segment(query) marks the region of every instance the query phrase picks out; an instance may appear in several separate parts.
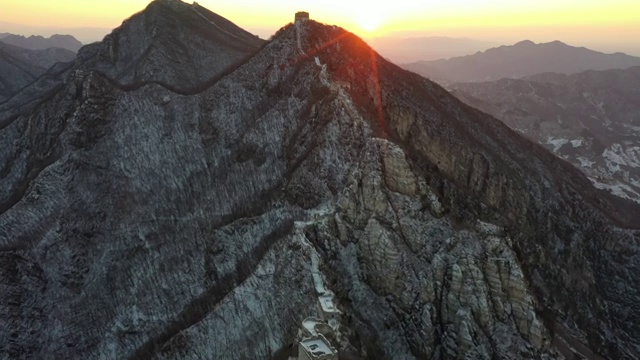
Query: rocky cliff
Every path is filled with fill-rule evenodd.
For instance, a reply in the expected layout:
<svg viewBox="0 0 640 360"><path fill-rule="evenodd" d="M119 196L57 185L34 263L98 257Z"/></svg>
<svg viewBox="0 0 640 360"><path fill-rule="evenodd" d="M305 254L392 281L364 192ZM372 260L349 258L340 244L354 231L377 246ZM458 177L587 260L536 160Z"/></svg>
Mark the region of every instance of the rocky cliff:
<svg viewBox="0 0 640 360"><path fill-rule="evenodd" d="M509 358L563 358L578 353L588 357L631 358L638 352L639 309L637 207L619 208L606 193L598 193L580 173L493 118L467 106L435 84L386 62L358 38L342 29L310 21L284 27L270 42L254 47L236 63L209 67L194 59L187 63L202 76L181 76L190 70L181 62L168 62L164 40L149 41L149 53L163 54L153 61L124 62L135 48L127 29L153 28L154 22L175 22L185 54L204 49L201 42L211 41L211 57L236 51L234 47L216 41L232 29L200 8L173 0L156 0L142 13L131 18L102 43L82 52L72 67L50 77L58 83L33 105L13 108L0 133L2 143L0 201L0 352L5 358L266 359L287 357L303 320L317 312L317 277L333 294L342 314L333 344L345 358L398 359ZM212 32L209 36L191 42L193 29ZM167 72L150 71L158 61L167 61Z"/></svg>

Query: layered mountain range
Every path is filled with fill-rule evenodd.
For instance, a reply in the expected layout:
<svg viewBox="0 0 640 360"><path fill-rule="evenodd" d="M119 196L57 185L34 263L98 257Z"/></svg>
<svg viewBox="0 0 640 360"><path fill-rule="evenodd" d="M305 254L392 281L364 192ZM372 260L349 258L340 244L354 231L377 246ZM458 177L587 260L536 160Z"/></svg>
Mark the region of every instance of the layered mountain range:
<svg viewBox="0 0 640 360"><path fill-rule="evenodd" d="M639 207L594 188L581 172L489 115L466 105L436 84L387 62L356 36L340 28L302 20L284 27L266 43L199 5L172 0L156 0L97 44L83 47L71 65L53 67L37 81L0 106L0 178L0 358L165 359L287 359L305 318L318 315L318 281L332 294L341 315L330 341L344 359L407 359L632 358L640 352Z"/></svg>
<svg viewBox="0 0 640 360"><path fill-rule="evenodd" d="M392 37L376 37L370 40L369 45L383 56L396 64L443 59L471 54L486 50L490 48L495 47L498 43L487 41L465 38L459 38L438 36L422 37L403 37L396 36Z"/></svg>
<svg viewBox="0 0 640 360"><path fill-rule="evenodd" d="M471 55L428 61L420 61L404 65L404 68L444 84L463 82L496 81L505 78L520 78L550 72L568 75L590 70L624 69L634 66L640 66L640 58L631 56L621 53L607 54L587 49L583 47L573 47L559 41L537 44L528 40L509 46L501 46Z"/></svg>
<svg viewBox="0 0 640 360"><path fill-rule="evenodd" d="M0 42L0 102L4 101L34 81L46 72L50 67L59 62L71 62L75 57L75 53L61 48L49 48L45 50L31 50L7 44Z"/></svg>
<svg viewBox="0 0 640 360"><path fill-rule="evenodd" d="M640 202L640 67L633 67L625 70L590 71L568 76L554 73L541 74L521 79L503 79L495 82L455 84L451 86L457 96L469 104L497 117L522 134L543 145L560 157L568 160L587 174L596 187L606 189L618 196Z"/></svg>
<svg viewBox="0 0 640 360"><path fill-rule="evenodd" d="M45 50L51 48L56 48L65 49L75 53L84 45L71 35L53 35L47 38L38 35L34 35L27 37L9 33L2 33L0 36L0 42L7 44L21 47L26 49L35 50Z"/></svg>

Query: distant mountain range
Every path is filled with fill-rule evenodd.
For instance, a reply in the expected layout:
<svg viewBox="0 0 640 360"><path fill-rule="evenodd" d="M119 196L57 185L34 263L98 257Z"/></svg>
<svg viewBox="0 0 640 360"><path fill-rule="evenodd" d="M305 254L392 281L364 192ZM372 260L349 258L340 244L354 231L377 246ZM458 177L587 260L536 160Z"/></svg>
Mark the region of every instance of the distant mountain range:
<svg viewBox="0 0 640 360"><path fill-rule="evenodd" d="M389 37L377 38L370 40L371 46L383 56L396 63L407 63L417 61L421 61L442 59L471 54L491 48L500 44L494 42L465 38L444 37L438 36L436 37L419 37L407 38Z"/></svg>
<svg viewBox="0 0 640 360"><path fill-rule="evenodd" d="M100 40L113 29L107 28L85 27L66 27L44 26L36 26L16 23L4 21L0 21L0 31L9 34L39 35L47 37L56 34L68 34L73 36L84 44L92 43Z"/></svg>
<svg viewBox="0 0 640 360"><path fill-rule="evenodd" d="M498 80L502 78L520 78L546 72L562 73L567 75L589 70L623 69L640 65L640 58L631 56L621 53L607 54L580 47L574 47L559 41L536 44L530 41L523 41L511 46L502 46L472 55L452 58L447 60L421 61L403 65L404 68L442 83L490 81Z"/></svg>
<svg viewBox="0 0 640 360"><path fill-rule="evenodd" d="M455 95L469 104L497 117L522 134L543 145L558 156L569 161L585 172L597 188L605 189L618 196L640 202L640 67L633 67L625 70L589 71L568 76L555 73L540 74L522 79L504 79L493 82L456 84L451 87Z"/></svg>
<svg viewBox="0 0 640 360"><path fill-rule="evenodd" d="M50 48L59 48L66 49L75 53L84 45L71 35L53 35L50 37L46 38L42 36L36 36L36 35L27 37L8 33L2 33L0 36L0 42L21 47L26 49L37 50L44 50Z"/></svg>
<svg viewBox="0 0 640 360"><path fill-rule="evenodd" d="M72 61L76 55L75 53L66 49L56 48L50 48L43 50L32 50L0 42L0 102L10 97L43 74L55 63Z"/></svg>

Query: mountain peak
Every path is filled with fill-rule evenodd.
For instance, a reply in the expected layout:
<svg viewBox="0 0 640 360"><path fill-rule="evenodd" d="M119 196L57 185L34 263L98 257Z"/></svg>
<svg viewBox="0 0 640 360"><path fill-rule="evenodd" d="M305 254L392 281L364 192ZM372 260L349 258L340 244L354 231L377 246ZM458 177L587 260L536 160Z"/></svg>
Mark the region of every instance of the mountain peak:
<svg viewBox="0 0 640 360"><path fill-rule="evenodd" d="M557 46L569 46L569 45L561 41L557 40L547 43L550 45Z"/></svg>
<svg viewBox="0 0 640 360"><path fill-rule="evenodd" d="M540 73L553 72L567 74L572 74L588 70L624 69L633 66L640 65L640 58L631 56L606 54L588 49L571 46L559 41L538 44L526 39L511 46L501 46L471 55L444 60L407 64L405 68L419 73L425 76L435 78L444 83L490 81L506 78L520 78Z"/></svg>
<svg viewBox="0 0 640 360"><path fill-rule="evenodd" d="M0 36L1 41L8 44L17 46L32 50L44 50L50 48L61 48L76 52L84 45L71 35L62 35L56 34L48 38L38 35L34 35L27 37L20 35L11 34L7 33Z"/></svg>
<svg viewBox="0 0 640 360"><path fill-rule="evenodd" d="M226 71L241 63L260 49L264 41L237 26L228 20L196 4L190 5L178 0L155 0L142 11L126 20L100 43L87 49L87 54L81 57L90 59L87 67L94 69L125 87L135 87L151 82L158 83L180 92L192 92L213 81Z"/></svg>
<svg viewBox="0 0 640 360"><path fill-rule="evenodd" d="M515 44L514 43L514 47L519 47L532 46L536 45L533 41L529 40L524 40L519 42Z"/></svg>
<svg viewBox="0 0 640 360"><path fill-rule="evenodd" d="M168 6L174 8L179 8L183 6L188 6L190 5L180 0L155 0L150 4L160 4Z"/></svg>
<svg viewBox="0 0 640 360"><path fill-rule="evenodd" d="M552 345L564 322L578 326L594 349L614 359L633 353L640 315L636 306L640 294L625 254L634 248L628 234L613 227L617 215L576 169L523 138L497 120L462 103L437 84L387 62L357 36L341 28L307 20L286 26L267 44L214 13L178 1L157 0L97 44L86 47L55 93L1 125L3 150L0 159L0 207L0 285L0 304L9 304L0 326L12 325L10 356L32 358L287 358L301 323L316 313L317 304L331 305L333 321L301 329L325 334L349 358L373 353L380 358L437 358L556 357ZM622 214L632 222L639 217L630 210ZM353 335L336 343L339 333ZM256 329L256 317L266 325Z"/></svg>

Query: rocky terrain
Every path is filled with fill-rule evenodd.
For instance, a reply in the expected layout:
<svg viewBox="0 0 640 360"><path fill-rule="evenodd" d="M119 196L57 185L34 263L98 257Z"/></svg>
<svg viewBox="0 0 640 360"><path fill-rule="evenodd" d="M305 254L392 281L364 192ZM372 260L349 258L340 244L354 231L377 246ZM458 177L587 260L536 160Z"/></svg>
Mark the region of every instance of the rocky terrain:
<svg viewBox="0 0 640 360"><path fill-rule="evenodd" d="M455 359L572 358L575 353L588 358L632 359L639 350L638 209L594 188L580 172L493 118L462 103L438 85L385 61L360 39L340 28L309 21L285 26L266 44L201 7L174 0L156 0L99 44L83 48L71 67L56 69L1 109L0 202L0 358L166 359L280 359L292 354L302 320L317 313L317 277L333 294L342 315L332 343L345 359Z"/></svg>
<svg viewBox="0 0 640 360"><path fill-rule="evenodd" d="M75 58L75 54L71 51L59 48L51 48L44 50L31 50L7 44L0 42L0 102L4 101L35 80L46 72L50 67L59 62L65 63L71 61Z"/></svg>
<svg viewBox="0 0 640 360"><path fill-rule="evenodd" d="M573 47L559 41L536 44L530 41L523 41L510 46L501 46L471 55L431 61L421 61L403 65L404 68L434 80L442 84L449 84L459 82L474 82L499 80L503 78L520 78L537 74L551 72L569 75L589 70L625 69L634 66L640 66L640 58L631 56L621 53L607 54L580 47Z"/></svg>
<svg viewBox="0 0 640 360"><path fill-rule="evenodd" d="M68 50L77 53L78 51L83 45L82 43L70 35L53 35L47 38L38 35L34 35L27 37L20 35L5 33L0 34L0 42L32 50L45 50L51 48L59 48Z"/></svg>
<svg viewBox="0 0 640 360"><path fill-rule="evenodd" d="M495 116L517 131L546 147L558 156L569 161L585 172L596 187L607 190L618 196L640 202L640 67L633 67L626 70L590 71L569 76L551 73L532 76L524 79L505 79L494 82L455 84L451 86L457 96L467 103Z"/></svg>

